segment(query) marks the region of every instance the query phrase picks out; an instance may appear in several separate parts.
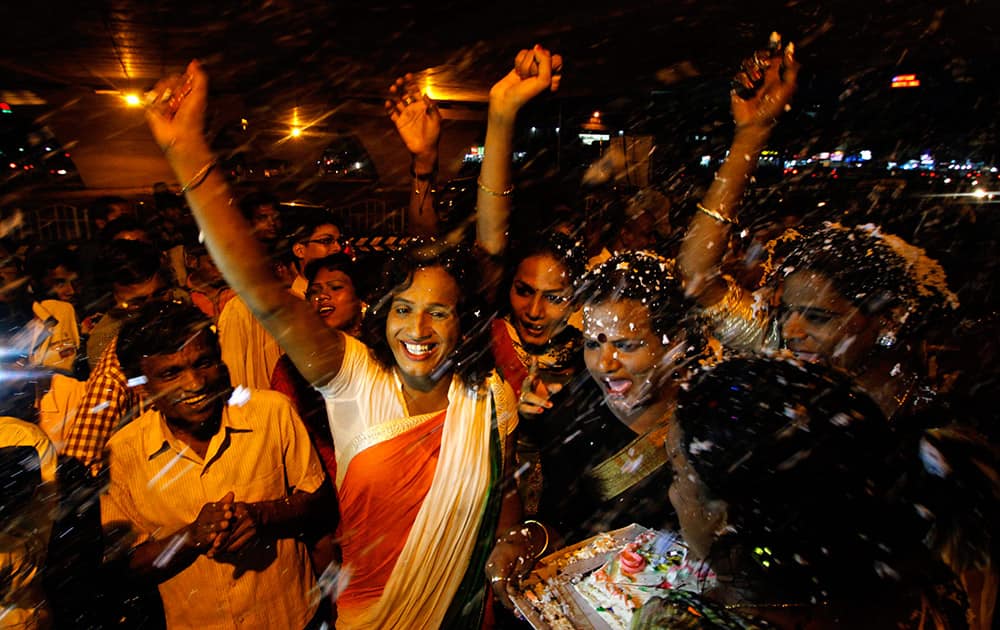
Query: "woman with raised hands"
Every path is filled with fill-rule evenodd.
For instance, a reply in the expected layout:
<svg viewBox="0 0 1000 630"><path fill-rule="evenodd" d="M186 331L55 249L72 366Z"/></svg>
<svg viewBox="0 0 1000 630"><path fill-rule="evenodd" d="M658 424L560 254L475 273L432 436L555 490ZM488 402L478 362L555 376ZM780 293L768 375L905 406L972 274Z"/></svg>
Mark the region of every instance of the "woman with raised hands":
<svg viewBox="0 0 1000 630"><path fill-rule="evenodd" d="M150 96L146 119L180 183L218 267L266 328L274 335L304 377L320 391L326 400L337 457L337 485L342 519L343 575L351 575L338 600L337 628L477 627L483 612L483 563L498 529L508 530L520 516L515 493L501 494L501 483L511 471L504 458L511 456L510 435L517 422L512 392L495 374L482 329L474 325L482 311L478 304L473 268L459 251L411 248L384 269L383 290L369 311L361 342L326 326L307 304L290 296L270 271L265 256L236 207L203 134L208 79L198 63L192 61L185 74L160 81Z"/></svg>
<svg viewBox="0 0 1000 630"><path fill-rule="evenodd" d="M770 51L762 51L745 63L736 83L749 91L734 89L732 100L737 133L729 154L687 229L677 261L687 292L698 302L722 343L741 351L771 351L785 349L804 361L828 363L847 372L875 399L890 419L910 414L935 394L927 377L924 347L919 335L936 316L959 306L956 295L950 290L942 267L921 249L872 225L848 226L832 223L787 231L766 246L769 253L760 289L747 289L722 272L721 265L733 226L739 222L739 204L748 180L778 115L784 110L794 90L797 67L791 43L782 49L775 33Z"/></svg>
<svg viewBox="0 0 1000 630"><path fill-rule="evenodd" d="M438 159L442 117L438 107L428 94L421 92L412 74L408 73L393 82L389 89L390 97L384 104L386 111L411 157L410 174L413 180L407 214L407 231L409 236L426 237L438 236L439 228L435 205L436 183L439 163Z"/></svg>
<svg viewBox="0 0 1000 630"><path fill-rule="evenodd" d="M722 274L720 265L726 252L732 227L737 224L739 205L763 149L778 118L785 109L795 91L799 63L795 60L793 43L781 48L780 35L773 33L769 49L760 51L744 62L731 95L731 104L735 127L735 136L727 156L687 228L677 260L677 266L686 292L713 316L723 342L742 350L758 350L766 341L768 331L765 326L730 324L732 318L738 321L763 322L767 319L751 296L740 294L734 280Z"/></svg>

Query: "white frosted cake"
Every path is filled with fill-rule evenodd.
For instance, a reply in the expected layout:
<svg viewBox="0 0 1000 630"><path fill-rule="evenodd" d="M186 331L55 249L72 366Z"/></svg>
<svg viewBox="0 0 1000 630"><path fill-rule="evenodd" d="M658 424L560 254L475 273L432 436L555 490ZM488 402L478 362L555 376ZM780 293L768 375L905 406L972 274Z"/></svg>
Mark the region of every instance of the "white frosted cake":
<svg viewBox="0 0 1000 630"><path fill-rule="evenodd" d="M704 563L688 561L688 548L674 534L650 531L641 534L599 568L574 584L575 589L611 628L625 630L629 627L633 613L652 597L669 589L679 589L699 591L715 583L715 576Z"/></svg>

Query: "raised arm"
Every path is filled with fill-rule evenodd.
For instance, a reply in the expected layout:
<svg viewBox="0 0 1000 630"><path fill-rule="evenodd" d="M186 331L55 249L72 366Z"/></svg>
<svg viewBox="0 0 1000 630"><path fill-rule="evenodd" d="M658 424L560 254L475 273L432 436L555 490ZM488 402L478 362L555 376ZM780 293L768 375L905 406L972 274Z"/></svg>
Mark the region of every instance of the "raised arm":
<svg viewBox="0 0 1000 630"><path fill-rule="evenodd" d="M478 182L476 239L479 246L488 254L494 256L501 254L506 247L511 201L511 168L514 129L517 113L530 100L546 90L557 91L561 78L562 58L537 45L533 49L520 51L515 60L514 68L490 89L487 128L483 160Z"/></svg>
<svg viewBox="0 0 1000 630"><path fill-rule="evenodd" d="M245 301L257 318L276 339L306 379L312 384L325 384L339 372L344 354L343 334L327 328L307 304L289 294L270 268L267 251L252 235L252 228L239 211L231 190L221 174L212 168L216 161L203 134L208 79L197 61L191 61L184 76L174 76L160 81L148 97L146 115L151 131L183 189L186 199L203 234L210 253L227 281Z"/></svg>
<svg viewBox="0 0 1000 630"><path fill-rule="evenodd" d="M403 77L398 78L390 88L391 99L385 102L386 110L411 156L411 175L412 179L407 218L407 233L412 236L427 237L437 236L439 228L435 205L435 186L438 169L438 147L441 129L441 113L429 95L421 93L411 74L407 74Z"/></svg>
<svg viewBox="0 0 1000 630"><path fill-rule="evenodd" d="M778 117L785 109L795 89L798 65L793 56L794 48L791 43L782 50L779 43L777 50L760 52L744 64L744 70L736 79L750 89L763 79L762 85L745 98L733 91L731 98L736 131L729 153L688 227L677 259L678 267L686 292L704 307L714 306L727 297L729 286L720 274L720 264L728 244L731 226L737 222L739 206L749 178L756 167L758 158ZM752 296L746 294L744 299L751 300Z"/></svg>

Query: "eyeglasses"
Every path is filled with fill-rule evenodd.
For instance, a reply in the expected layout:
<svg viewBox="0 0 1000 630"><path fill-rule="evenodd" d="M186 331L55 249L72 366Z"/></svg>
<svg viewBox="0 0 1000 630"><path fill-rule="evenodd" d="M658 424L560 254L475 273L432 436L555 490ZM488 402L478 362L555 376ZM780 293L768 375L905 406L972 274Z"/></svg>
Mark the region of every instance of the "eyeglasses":
<svg viewBox="0 0 1000 630"><path fill-rule="evenodd" d="M299 242L306 244L316 244L320 245L324 247L329 247L334 244L340 244L341 240L340 238L328 235L315 239L306 239Z"/></svg>

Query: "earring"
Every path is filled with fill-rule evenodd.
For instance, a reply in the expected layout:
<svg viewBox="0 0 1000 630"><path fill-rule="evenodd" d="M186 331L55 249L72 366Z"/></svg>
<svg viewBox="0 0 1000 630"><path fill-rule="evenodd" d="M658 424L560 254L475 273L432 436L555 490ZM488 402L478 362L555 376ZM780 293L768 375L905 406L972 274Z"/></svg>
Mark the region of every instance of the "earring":
<svg viewBox="0 0 1000 630"><path fill-rule="evenodd" d="M881 333L877 339L878 346L888 349L893 347L897 341L895 331L889 330Z"/></svg>

